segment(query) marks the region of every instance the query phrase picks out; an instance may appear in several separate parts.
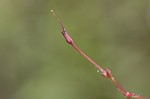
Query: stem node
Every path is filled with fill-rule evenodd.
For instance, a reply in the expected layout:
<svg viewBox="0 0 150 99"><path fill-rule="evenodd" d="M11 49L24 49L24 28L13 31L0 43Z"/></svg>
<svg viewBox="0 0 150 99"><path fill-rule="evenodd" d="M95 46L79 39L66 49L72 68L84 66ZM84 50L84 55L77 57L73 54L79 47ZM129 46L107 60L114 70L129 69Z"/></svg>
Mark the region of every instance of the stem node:
<svg viewBox="0 0 150 99"><path fill-rule="evenodd" d="M102 76L106 78L109 78L116 86L119 91L128 99L130 99L132 97L139 99L147 99L139 95L137 95L133 93L128 92L123 89L118 82L116 82L109 69L107 67L105 70L95 62L91 59L78 48L73 42L73 41L66 31L60 20L56 15L53 10L51 10L52 14L53 14L60 25L62 30L61 32L66 40L67 42L67 43L71 44L74 49L78 51L81 55L91 63L100 71L101 71Z"/></svg>

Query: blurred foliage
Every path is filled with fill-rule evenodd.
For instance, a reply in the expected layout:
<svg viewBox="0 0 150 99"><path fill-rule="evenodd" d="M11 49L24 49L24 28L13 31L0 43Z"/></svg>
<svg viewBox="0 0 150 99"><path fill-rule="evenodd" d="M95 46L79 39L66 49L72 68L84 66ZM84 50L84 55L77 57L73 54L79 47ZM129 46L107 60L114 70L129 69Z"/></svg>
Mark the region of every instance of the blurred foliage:
<svg viewBox="0 0 150 99"><path fill-rule="evenodd" d="M118 81L125 89L145 96L150 97L149 91L150 87L149 85L150 81L149 75L150 75L150 22L150 0L62 0L0 0L0 74L0 99L125 99L123 97L109 80L102 78L100 74L95 71L97 70L70 46L65 41L60 33L60 28L57 22L50 12L51 9L54 9L56 14L58 15L76 44L89 56L104 68L108 67Z"/></svg>

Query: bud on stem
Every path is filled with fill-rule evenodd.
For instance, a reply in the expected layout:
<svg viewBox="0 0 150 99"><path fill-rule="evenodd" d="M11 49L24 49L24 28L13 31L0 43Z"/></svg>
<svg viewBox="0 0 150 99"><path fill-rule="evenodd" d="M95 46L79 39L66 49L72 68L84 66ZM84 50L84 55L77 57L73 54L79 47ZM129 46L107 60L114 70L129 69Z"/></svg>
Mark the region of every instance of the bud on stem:
<svg viewBox="0 0 150 99"><path fill-rule="evenodd" d="M73 41L66 31L60 20L56 15L53 10L51 10L52 14L53 14L60 25L61 27L61 32L66 40L67 43L72 45L74 48L76 50L86 59L90 62L100 71L101 71L102 76L106 78L109 78L115 85L118 89L127 99L131 99L131 97L133 97L139 99L147 99L139 95L137 95L133 93L125 91L120 85L114 78L111 73L109 69L107 67L105 70L95 62L91 59L78 48L73 42Z"/></svg>
<svg viewBox="0 0 150 99"><path fill-rule="evenodd" d="M52 14L53 14L60 25L61 27L61 32L66 40L67 43L72 44L73 42L73 41L69 35L68 34L66 30L62 24L60 20L56 15L53 10L51 10Z"/></svg>

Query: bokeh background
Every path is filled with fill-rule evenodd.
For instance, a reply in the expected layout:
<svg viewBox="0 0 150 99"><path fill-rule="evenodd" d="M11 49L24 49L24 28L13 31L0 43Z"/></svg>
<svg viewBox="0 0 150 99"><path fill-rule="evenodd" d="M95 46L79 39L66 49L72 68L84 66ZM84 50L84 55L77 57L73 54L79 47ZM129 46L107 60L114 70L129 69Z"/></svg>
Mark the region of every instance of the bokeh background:
<svg viewBox="0 0 150 99"><path fill-rule="evenodd" d="M150 72L150 0L0 0L0 99L126 99L123 96L108 79L103 78L99 72L98 74L96 68L75 51L71 46L66 43L60 32L60 28L56 20L50 12L52 8L60 18L62 22L73 39L76 45L81 49L89 56L104 68L108 67L118 81L126 90L140 94L147 97L150 97L150 76L149 78Z"/></svg>

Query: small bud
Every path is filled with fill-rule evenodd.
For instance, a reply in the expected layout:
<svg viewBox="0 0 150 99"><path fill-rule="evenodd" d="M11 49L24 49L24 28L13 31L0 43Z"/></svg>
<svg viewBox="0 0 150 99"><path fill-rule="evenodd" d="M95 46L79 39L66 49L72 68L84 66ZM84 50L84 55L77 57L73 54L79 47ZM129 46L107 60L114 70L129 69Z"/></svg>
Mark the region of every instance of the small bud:
<svg viewBox="0 0 150 99"><path fill-rule="evenodd" d="M112 76L109 69L107 68L105 68L107 69L102 72L102 76L107 78L111 78Z"/></svg>
<svg viewBox="0 0 150 99"><path fill-rule="evenodd" d="M67 35L65 39L66 39L67 43L72 44L73 42L73 41L69 35Z"/></svg>
<svg viewBox="0 0 150 99"><path fill-rule="evenodd" d="M53 14L60 25L62 30L61 32L66 40L68 42L66 43L72 44L73 42L73 41L66 31L60 20L56 15L53 10L51 10L52 14Z"/></svg>
<svg viewBox="0 0 150 99"><path fill-rule="evenodd" d="M67 43L72 44L73 42L73 41L66 31L65 28L62 32L63 35L66 40Z"/></svg>

